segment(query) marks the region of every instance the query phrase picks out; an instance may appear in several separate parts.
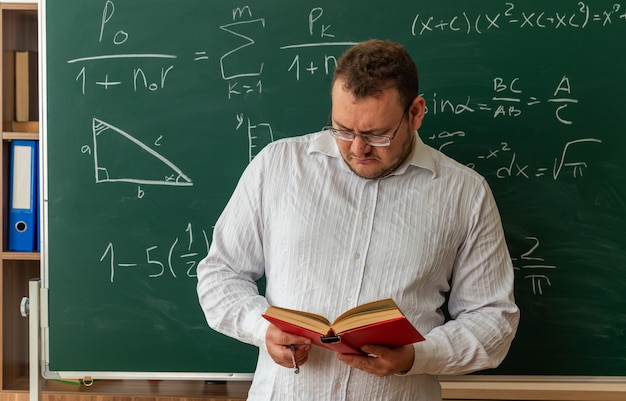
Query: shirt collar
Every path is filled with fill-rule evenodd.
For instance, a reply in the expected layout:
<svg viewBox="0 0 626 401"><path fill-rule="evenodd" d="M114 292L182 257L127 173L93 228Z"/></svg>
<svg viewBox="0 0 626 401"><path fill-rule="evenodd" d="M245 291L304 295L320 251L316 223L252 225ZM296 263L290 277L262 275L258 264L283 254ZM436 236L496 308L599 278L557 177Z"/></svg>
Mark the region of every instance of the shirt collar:
<svg viewBox="0 0 626 401"><path fill-rule="evenodd" d="M429 170L433 173L433 178L436 178L437 174L436 154L432 148L423 143L417 132L415 132L413 150L407 159L389 175L402 175L412 166ZM311 142L308 149L308 153L318 152L331 157L341 158L342 157L339 151L334 138L326 132L322 131L315 136Z"/></svg>
<svg viewBox="0 0 626 401"><path fill-rule="evenodd" d="M308 148L308 153L312 153L317 152L324 154L331 157L342 157L339 151L334 138L326 131L321 131L315 135Z"/></svg>

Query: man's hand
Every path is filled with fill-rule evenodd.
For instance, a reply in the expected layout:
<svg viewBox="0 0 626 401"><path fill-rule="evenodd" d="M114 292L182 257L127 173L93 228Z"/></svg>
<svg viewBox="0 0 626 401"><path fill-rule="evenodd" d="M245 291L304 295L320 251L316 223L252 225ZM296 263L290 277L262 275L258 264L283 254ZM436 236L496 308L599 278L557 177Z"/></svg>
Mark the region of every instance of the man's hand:
<svg viewBox="0 0 626 401"><path fill-rule="evenodd" d="M269 354L276 363L282 366L293 368L294 366L292 356L291 345L295 345L295 353L294 357L298 366L303 365L307 361L309 353L311 349L311 341L307 338L295 335L282 331L275 326L270 324L266 333L266 346Z"/></svg>
<svg viewBox="0 0 626 401"><path fill-rule="evenodd" d="M414 350L413 346L409 344L399 348L389 348L381 346L367 345L361 349L369 355L337 354L338 359L352 367L377 376L381 377L393 374L399 374L408 372L412 367L414 359Z"/></svg>

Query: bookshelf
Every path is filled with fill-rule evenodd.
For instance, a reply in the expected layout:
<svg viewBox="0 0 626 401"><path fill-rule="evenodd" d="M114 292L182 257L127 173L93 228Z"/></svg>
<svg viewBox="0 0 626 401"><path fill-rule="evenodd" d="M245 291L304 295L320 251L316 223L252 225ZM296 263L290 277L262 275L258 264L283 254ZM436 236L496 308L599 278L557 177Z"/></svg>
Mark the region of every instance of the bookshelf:
<svg viewBox="0 0 626 401"><path fill-rule="evenodd" d="M12 122L15 118L15 72L14 55L16 51L38 51L37 3L0 3L0 34L2 38L2 73L0 107L2 111L2 148L0 152L0 163L2 170L0 177L0 187L2 191L2 207L0 211L2 219L2 228L0 235L2 246L2 258L0 258L0 354L2 362L0 366L0 388L2 392L27 388L28 382L28 321L19 314L21 298L28 295L28 283L31 278L39 276L39 252L7 252L7 231L9 188L9 153L11 141L21 139L38 140L39 132L13 132Z"/></svg>

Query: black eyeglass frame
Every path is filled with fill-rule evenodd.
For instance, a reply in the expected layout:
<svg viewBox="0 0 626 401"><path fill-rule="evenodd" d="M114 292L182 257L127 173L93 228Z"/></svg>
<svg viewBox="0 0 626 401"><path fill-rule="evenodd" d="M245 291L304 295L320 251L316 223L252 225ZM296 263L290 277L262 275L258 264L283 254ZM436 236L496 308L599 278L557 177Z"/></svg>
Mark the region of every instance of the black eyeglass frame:
<svg viewBox="0 0 626 401"><path fill-rule="evenodd" d="M326 125L323 130L327 131L335 138L346 141L352 142L356 137L360 137L364 142L370 146L383 147L390 146L391 142L396 136L399 129L413 102L412 100L405 108L400 121L398 125L391 136L384 135L362 134L357 134L351 131L346 130L342 130L332 127L332 125ZM371 139L378 140L384 140L381 142L372 142ZM328 121L330 124L331 118L329 115Z"/></svg>

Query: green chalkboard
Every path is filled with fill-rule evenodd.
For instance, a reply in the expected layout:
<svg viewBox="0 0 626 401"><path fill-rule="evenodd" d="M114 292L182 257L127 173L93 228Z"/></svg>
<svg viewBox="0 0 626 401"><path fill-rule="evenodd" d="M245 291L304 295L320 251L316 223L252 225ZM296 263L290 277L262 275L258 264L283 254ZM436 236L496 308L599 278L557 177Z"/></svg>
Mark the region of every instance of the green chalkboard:
<svg viewBox="0 0 626 401"><path fill-rule="evenodd" d="M626 376L626 25L626 7L613 1L387 1L209 1L111 0L105 1L49 0L42 3L44 67L45 238L43 280L47 301L46 368L51 372L190 373L252 373L257 351L208 329L195 294L195 265L206 254L215 222L248 162L270 141L318 130L326 121L330 107L329 86L336 59L354 42L374 37L402 42L416 59L428 112L420 134L424 141L474 168L488 179L500 208L516 275L515 293L522 311L520 331L504 364L490 375Z"/></svg>

